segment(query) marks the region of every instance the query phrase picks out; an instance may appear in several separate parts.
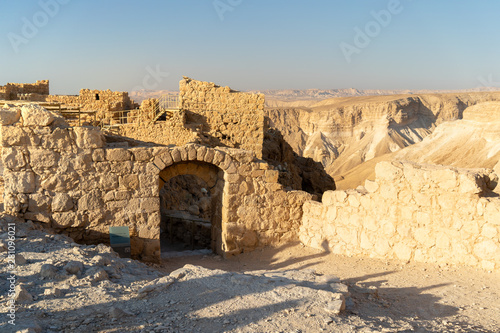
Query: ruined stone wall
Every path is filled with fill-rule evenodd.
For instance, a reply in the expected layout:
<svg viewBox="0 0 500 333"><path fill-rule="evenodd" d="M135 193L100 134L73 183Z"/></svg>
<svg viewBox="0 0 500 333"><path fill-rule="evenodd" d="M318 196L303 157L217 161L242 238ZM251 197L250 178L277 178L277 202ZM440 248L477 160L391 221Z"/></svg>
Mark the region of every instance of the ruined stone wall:
<svg viewBox="0 0 500 333"><path fill-rule="evenodd" d="M302 204L312 196L304 192L285 192L278 182L279 172L256 158L255 153L238 149L222 148L217 149L192 144L179 147L151 147L117 148L107 146L99 129L83 127L68 128L55 114L34 105L25 105L20 109L0 110L2 157L5 184L4 199L5 210L9 213L46 224L68 234L77 241L88 242L108 241L109 226L127 226L131 227L132 254L146 260L158 260L160 255L159 239L160 231L159 175L162 171L177 163L208 163L222 170L224 183L222 200L220 233L221 243L220 253L226 255L235 254L261 246L299 239L297 233L302 217Z"/></svg>
<svg viewBox="0 0 500 333"><path fill-rule="evenodd" d="M55 102L67 105L73 107L79 107L83 111L97 111L97 118L102 119L110 116L108 111L118 111L135 109L138 106L130 98L127 92L117 92L109 90L99 90L81 89L78 96L52 95L47 96L46 101L49 102Z"/></svg>
<svg viewBox="0 0 500 333"><path fill-rule="evenodd" d="M357 190L339 191L329 191L324 193L322 203L309 201L304 206L303 224L300 230L300 239L306 245L318 248L329 247L334 253L346 255L355 255L444 264L462 264L484 268L489 270L500 269L500 198L482 196L496 186L497 176L486 171L473 171L450 169L443 167L423 166L407 163L397 163L381 162L376 167L376 181L366 181L364 187Z"/></svg>
<svg viewBox="0 0 500 333"><path fill-rule="evenodd" d="M180 82L180 100L181 108L187 110L187 124L199 125L206 139L206 143L212 146L222 146L245 149L256 152L257 157L261 158L264 138L264 107L265 99L263 94L249 94L234 91L227 87L218 86L213 83L198 81L185 77Z"/></svg>
<svg viewBox="0 0 500 333"><path fill-rule="evenodd" d="M49 80L37 80L35 84L21 83L8 83L4 86L0 86L0 99L11 100L18 100L18 94L32 94L32 99L29 100L45 101L41 96L49 95Z"/></svg>

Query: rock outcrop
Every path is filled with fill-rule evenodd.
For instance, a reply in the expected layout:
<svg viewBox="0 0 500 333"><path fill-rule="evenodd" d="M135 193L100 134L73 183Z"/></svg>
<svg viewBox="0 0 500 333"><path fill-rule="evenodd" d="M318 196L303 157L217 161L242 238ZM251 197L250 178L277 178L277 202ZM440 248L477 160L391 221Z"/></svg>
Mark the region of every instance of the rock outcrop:
<svg viewBox="0 0 500 333"><path fill-rule="evenodd" d="M308 108L282 109L267 109L266 114L272 126L278 129L297 154L304 157L309 157L323 164L329 174L339 181L346 173L362 163L399 150L419 142L432 133L439 124L448 121L462 119L464 111L467 107L490 101L500 101L500 93L495 92L479 93L408 95L354 97L338 98L321 101Z"/></svg>

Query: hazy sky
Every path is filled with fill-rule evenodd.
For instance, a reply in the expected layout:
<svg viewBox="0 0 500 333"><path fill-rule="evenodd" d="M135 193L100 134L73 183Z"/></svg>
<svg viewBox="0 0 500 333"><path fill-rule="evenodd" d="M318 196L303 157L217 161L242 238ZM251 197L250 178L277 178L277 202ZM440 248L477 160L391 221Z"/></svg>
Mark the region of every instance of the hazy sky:
<svg viewBox="0 0 500 333"><path fill-rule="evenodd" d="M483 85L500 86L500 1L422 0L372 0L368 1L302 0L178 0L174 1L80 0L65 0L15 1L0 1L0 85L10 82L33 82L38 79L50 79L52 94L77 94L80 88L105 89L129 91L140 88L176 90L183 75L224 85L241 90L266 89L330 89L354 87L360 89L465 89Z"/></svg>

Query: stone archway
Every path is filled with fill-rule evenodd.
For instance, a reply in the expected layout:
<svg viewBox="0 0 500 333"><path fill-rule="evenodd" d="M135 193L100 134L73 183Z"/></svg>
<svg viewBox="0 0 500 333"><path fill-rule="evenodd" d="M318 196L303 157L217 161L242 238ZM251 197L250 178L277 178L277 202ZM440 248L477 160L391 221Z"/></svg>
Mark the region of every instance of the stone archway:
<svg viewBox="0 0 500 333"><path fill-rule="evenodd" d="M206 189L210 196L209 218L210 222L210 247L213 252L222 255L224 252L222 234L222 199L224 188L224 171L212 164L198 161L183 161L171 165L162 170L159 174L159 188L160 194L162 188L171 181L177 178L188 175L197 177L206 185ZM183 218L181 213L176 219L190 224L191 228L183 230L184 232L191 233L191 237L194 238L194 224L202 223L201 219L190 219L188 216ZM164 223L173 223L171 215L168 219L169 222L165 222L165 216L161 215ZM170 234L173 231L169 230Z"/></svg>

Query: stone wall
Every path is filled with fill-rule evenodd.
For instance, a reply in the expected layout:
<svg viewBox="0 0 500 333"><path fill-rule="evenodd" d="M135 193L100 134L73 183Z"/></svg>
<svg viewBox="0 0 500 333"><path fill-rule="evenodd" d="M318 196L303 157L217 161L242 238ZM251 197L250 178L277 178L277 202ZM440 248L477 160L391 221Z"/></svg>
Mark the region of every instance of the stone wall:
<svg viewBox="0 0 500 333"><path fill-rule="evenodd" d="M44 95L49 95L49 80L37 80L35 84L21 83L8 83L4 86L0 86L0 99L11 100L18 100L18 94L32 95L30 99L31 100L43 101L43 98L40 97Z"/></svg>
<svg viewBox="0 0 500 333"><path fill-rule="evenodd" d="M182 109L187 110L187 124L198 125L205 138L205 143L214 146L222 146L245 149L255 152L258 158L262 158L262 149L264 138L264 106L265 100L264 95L243 93L232 90L228 87L223 87L207 82L198 81L185 77L180 82L180 105Z"/></svg>
<svg viewBox="0 0 500 333"><path fill-rule="evenodd" d="M79 107L83 111L97 111L97 120L111 116L107 111L118 111L135 109L137 106L130 98L127 92L117 92L109 90L99 90L81 89L78 96L56 95L49 95L46 99L47 102L55 102L67 105L73 107Z"/></svg>
<svg viewBox="0 0 500 333"><path fill-rule="evenodd" d="M491 270L500 270L500 199L490 191L498 181L498 177L486 170L462 170L431 166L423 166L407 163L396 163L382 162L376 165L376 181L367 180L364 187L347 191L329 191L324 193L322 203L309 201L304 206L303 224L300 230L300 239L306 245L318 248L329 247L334 253L346 255L355 255L444 264L463 264Z"/></svg>
<svg viewBox="0 0 500 333"><path fill-rule="evenodd" d="M302 217L302 205L311 195L304 192L285 192L278 182L279 172L256 158L255 153L232 148L210 148L206 146L190 144L179 147L149 147L115 148L106 143L102 134L98 129L90 127L69 127L55 114L35 105L25 105L20 108L0 110L2 157L5 184L4 199L5 210L9 213L46 224L71 236L78 242L109 242L109 226L127 226L131 227L132 254L145 260L158 260L160 256L160 206L159 199L160 173L172 166L183 163L194 169L200 163L210 164L221 170L224 184L220 214L220 247L217 252L226 255L235 254L262 246L298 239L297 233Z"/></svg>

